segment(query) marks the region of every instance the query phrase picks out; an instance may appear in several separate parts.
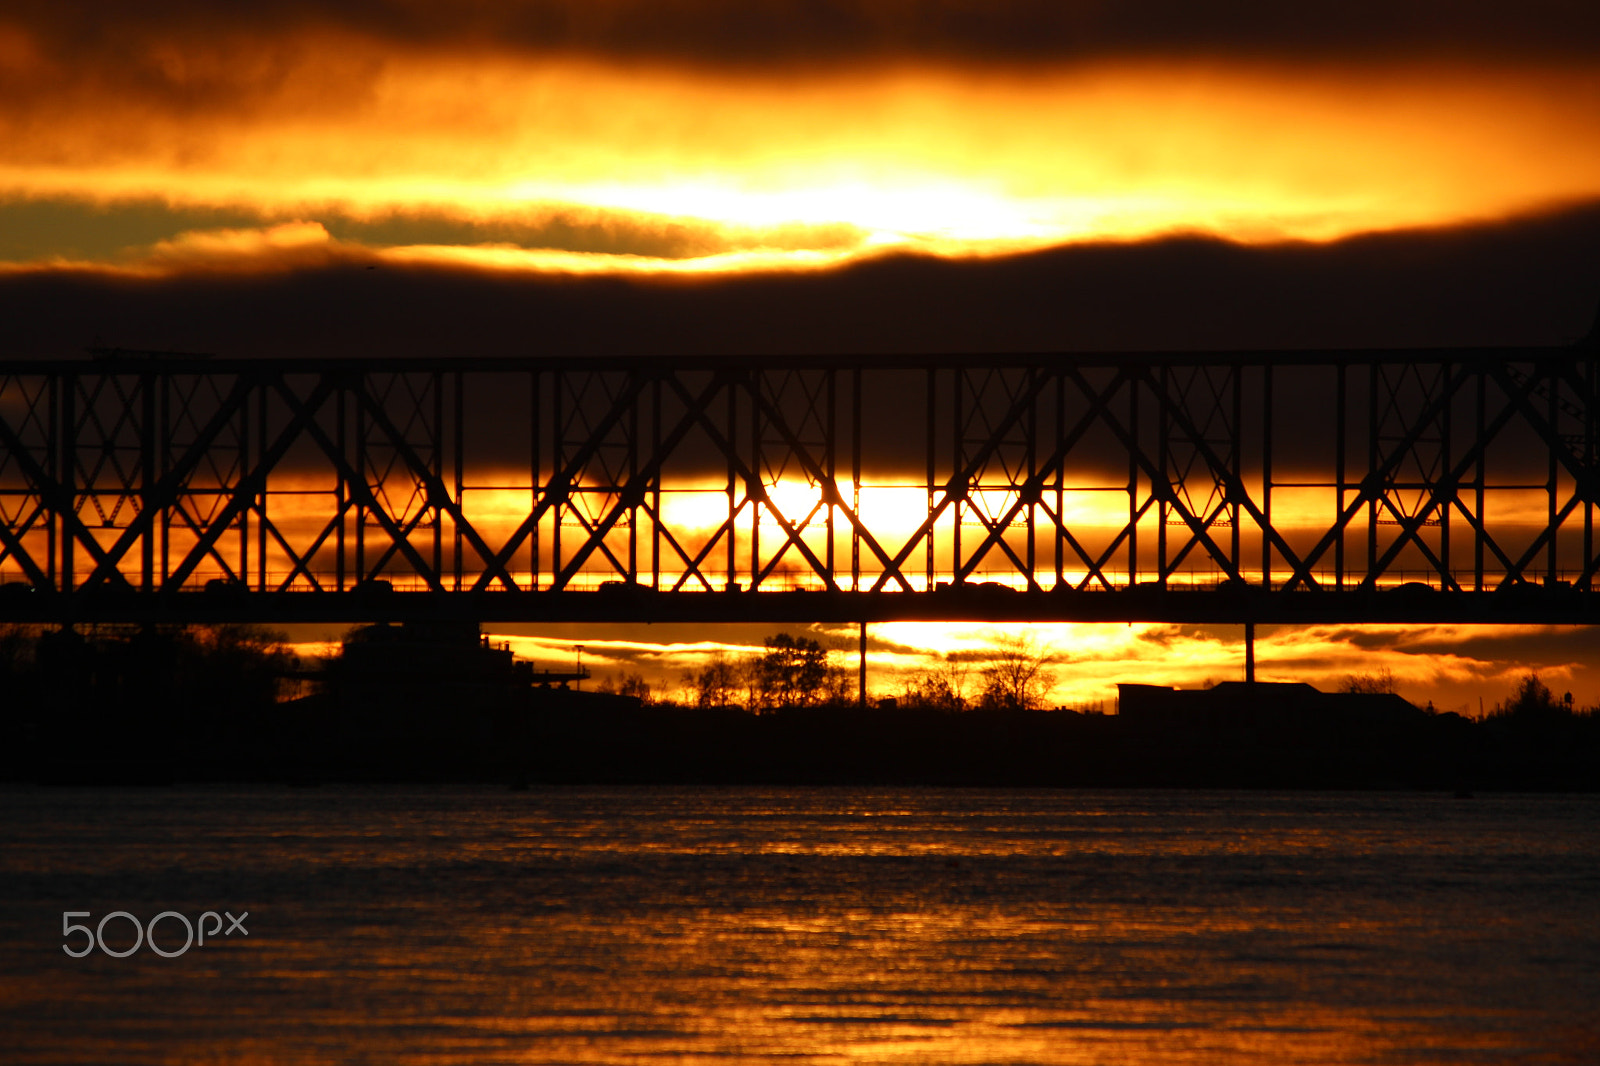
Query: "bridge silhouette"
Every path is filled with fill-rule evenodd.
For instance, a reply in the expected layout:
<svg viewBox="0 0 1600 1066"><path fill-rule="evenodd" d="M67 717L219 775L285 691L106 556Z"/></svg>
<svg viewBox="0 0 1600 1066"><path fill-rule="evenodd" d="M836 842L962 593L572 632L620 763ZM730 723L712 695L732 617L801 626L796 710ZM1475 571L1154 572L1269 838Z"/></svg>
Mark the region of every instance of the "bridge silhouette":
<svg viewBox="0 0 1600 1066"><path fill-rule="evenodd" d="M1588 342L1569 348L718 358L229 359L142 352L101 352L92 360L0 361L0 621L52 623L461 619L480 621L879 621L896 619L1252 622L1590 622L1596 619L1597 350Z"/></svg>

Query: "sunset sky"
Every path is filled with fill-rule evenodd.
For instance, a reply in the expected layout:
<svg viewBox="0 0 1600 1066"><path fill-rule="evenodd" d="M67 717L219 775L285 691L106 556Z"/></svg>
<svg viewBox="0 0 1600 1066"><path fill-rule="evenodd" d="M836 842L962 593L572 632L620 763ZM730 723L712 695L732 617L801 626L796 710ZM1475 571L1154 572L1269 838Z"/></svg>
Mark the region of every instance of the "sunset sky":
<svg viewBox="0 0 1600 1066"><path fill-rule="evenodd" d="M243 5L157 0L135 5L63 1L0 8L0 356L74 356L93 344L242 355L878 352L1568 343L1588 329L1600 297L1600 11L1580 0L1192 4L1175 0L610 0L286 2ZM1259 655L1265 679L1332 681L1358 667L1392 666L1407 697L1459 709L1497 698L1531 665L1583 703L1600 703L1600 651L1587 633L1366 628L1266 632ZM1112 679L1188 683L1239 676L1237 633L1138 627L1055 627L1064 701L1102 699ZM606 666L674 677L713 644L749 646L758 632L712 641L639 629L586 636ZM970 627L882 626L873 663L886 679L916 663L915 648L972 654L988 637ZM528 632L514 638L541 659L583 635Z"/></svg>

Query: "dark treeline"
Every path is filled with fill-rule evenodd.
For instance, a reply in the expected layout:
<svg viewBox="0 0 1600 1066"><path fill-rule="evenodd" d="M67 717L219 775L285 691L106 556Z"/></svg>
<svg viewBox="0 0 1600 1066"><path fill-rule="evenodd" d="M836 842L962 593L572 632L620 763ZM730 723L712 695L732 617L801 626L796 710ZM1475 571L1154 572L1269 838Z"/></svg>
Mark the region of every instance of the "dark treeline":
<svg viewBox="0 0 1600 1066"><path fill-rule="evenodd" d="M278 633L248 624L211 626L99 627L83 630L16 626L0 628L0 724L4 737L0 766L10 780L57 780L112 783L182 780L215 776L214 768L227 765L233 773L254 777L270 774L283 755L276 740L285 696L293 695L299 664Z"/></svg>
<svg viewBox="0 0 1600 1066"><path fill-rule="evenodd" d="M1591 791L1600 788L1600 714L1572 711L1531 679L1532 700L1519 696L1482 721L1417 709L1378 723L1361 715L1305 717L1264 713L1172 731L1141 728L1120 716L1087 712L973 705L962 709L901 699L864 708L847 701L751 712L739 707L697 707L679 703L586 705L579 694L563 693L537 717L525 767L529 781L581 783L846 784L1083 787L1408 788L1468 791L1493 789Z"/></svg>
<svg viewBox="0 0 1600 1066"><path fill-rule="evenodd" d="M825 651L806 638L774 637L751 661L715 660L686 679L682 700L659 700L635 677L604 693L534 685L510 666L510 654L483 646L476 667L430 678L422 669L365 677L303 671L277 635L253 626L103 631L0 630L0 691L3 695L4 778L11 781L100 784L184 781L477 781L503 783L859 784L1084 787L1202 787L1594 790L1600 787L1600 713L1576 708L1531 674L1481 722L1399 704L1393 714L1287 713L1264 702L1178 728L1152 728L1123 716L1037 707L1026 686L1048 659L1039 649L1015 648L979 677L972 699L960 696L960 679L939 668L907 683L895 699L857 707L852 674L831 663ZM399 662L418 663L425 657L400 642L389 648ZM1350 692L1382 690L1383 677L1352 678Z"/></svg>

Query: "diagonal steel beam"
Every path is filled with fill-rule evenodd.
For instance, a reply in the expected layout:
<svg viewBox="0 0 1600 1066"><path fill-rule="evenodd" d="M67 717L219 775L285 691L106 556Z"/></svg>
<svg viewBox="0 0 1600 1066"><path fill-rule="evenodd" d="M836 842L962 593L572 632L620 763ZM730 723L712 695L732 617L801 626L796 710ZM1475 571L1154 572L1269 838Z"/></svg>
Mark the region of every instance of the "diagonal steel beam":
<svg viewBox="0 0 1600 1066"><path fill-rule="evenodd" d="M50 589L52 585L46 572L41 569L23 544L22 538L25 532L19 534L13 531L9 523L0 523L0 547L4 547L4 552L0 552L0 560L10 557L16 559L31 583L37 589Z"/></svg>
<svg viewBox="0 0 1600 1066"><path fill-rule="evenodd" d="M325 374L313 396L317 402L313 405L310 397L304 404L280 377L274 385L296 417L291 426L302 426L324 453L369 511L377 517L382 527L413 567L415 573L423 577L432 591L443 591L442 578L422 557L371 491L364 476L353 469L336 444L313 418L314 410L334 392L333 377ZM241 490L230 504L229 509L246 507L250 498L242 492L245 486L241 484ZM281 449L276 446L272 449L274 464L291 441L280 438ZM258 462L258 474L251 477L265 478L267 464Z"/></svg>
<svg viewBox="0 0 1600 1066"><path fill-rule="evenodd" d="M1240 574L1230 558L1211 538L1205 526L1178 497L1171 482L1143 450L1118 417L1108 409L1103 412L1103 420L1124 445L1130 458L1142 469L1151 483L1153 494L1157 494L1169 504L1190 529L1194 538L1202 543L1210 555L1232 579L1240 580ZM1068 371L1080 388L1087 388L1087 383L1075 367Z"/></svg>
<svg viewBox="0 0 1600 1066"><path fill-rule="evenodd" d="M904 592L911 589L900 568L926 537L930 537L939 519L957 498L964 498L966 486L986 467L992 455L999 447L1004 436L1029 410L1052 376L1049 372L1035 375L1029 386L1015 397L1008 411L994 427L974 457L959 471L954 473L945 486L945 493L923 522L888 563L886 569L872 585L870 591L881 591L891 576L899 582ZM958 483L961 487L959 497L956 492Z"/></svg>
<svg viewBox="0 0 1600 1066"><path fill-rule="evenodd" d="M459 501L453 499L443 480L424 463L383 409L366 389L361 389L358 399L378 426L389 438L391 443L415 476L424 484L428 503L444 510L486 566L491 578L497 577L505 588L512 589L516 587L504 563L489 546L461 509ZM419 511L426 512L426 505Z"/></svg>
<svg viewBox="0 0 1600 1066"><path fill-rule="evenodd" d="M1508 392L1506 400L1494 419L1485 424L1472 445L1450 470L1430 490L1428 499L1418 512L1413 523L1395 507L1382 486L1378 494L1369 500L1356 500L1355 508L1368 501L1378 503L1387 508L1400 524L1402 532L1388 547L1379 560L1369 560L1368 574L1362 581L1363 586L1374 587L1377 575L1385 572L1407 542L1415 543L1447 582L1454 583L1454 578L1446 575L1444 566L1418 534L1423 523L1435 509L1448 507L1448 499L1458 499L1457 491L1465 474L1486 453L1489 444L1511 420L1518 410L1517 398ZM1516 574L1520 575L1527 562L1511 564L1491 537L1486 543ZM1535 381L1531 379L1515 386L1525 397ZM1403 460L1403 451L1396 451L1395 466ZM1484 537L1489 536L1475 521L1473 525ZM1450 497L1441 497L1441 490L1447 491ZM1429 420L1419 420L1419 428Z"/></svg>
<svg viewBox="0 0 1600 1066"><path fill-rule="evenodd" d="M837 508L845 517L850 527L885 568L886 573L892 566L898 576L899 570L870 531L846 502L835 477L824 471L797 436L782 413L752 384L749 388L757 404L766 415L769 424L777 429L785 443L811 479L822 487L823 501ZM824 575L829 590L836 587L833 575L829 573ZM910 587L901 576L902 587L906 589Z"/></svg>
<svg viewBox="0 0 1600 1066"><path fill-rule="evenodd" d="M254 508L259 521L263 523L269 534L294 564L285 579L277 586L276 591L287 591L297 576L304 574L317 592L326 591L310 567L310 563L327 539L344 519L355 501L347 499L337 508L333 517L321 530L307 550L302 554L289 544L277 525L265 513L264 508Z"/></svg>
<svg viewBox="0 0 1600 1066"><path fill-rule="evenodd" d="M78 518L72 492L45 471L28 446L12 428L4 416L0 414L0 442L16 461L29 485L45 504L51 513L61 520L64 536L85 549L97 566L105 560L106 553L99 543ZM66 574L62 580L71 580Z"/></svg>
<svg viewBox="0 0 1600 1066"><path fill-rule="evenodd" d="M711 590L712 586L697 569L697 562L692 562L690 557L670 528L663 523L660 516L646 498L641 502L640 506L666 540L669 546L688 569L673 589L680 587L692 570L695 577L699 579L706 590ZM721 531L719 526L718 534L709 540L707 545L714 544Z"/></svg>
<svg viewBox="0 0 1600 1066"><path fill-rule="evenodd" d="M786 541L752 580L752 585L758 586L767 579L777 567L792 545ZM803 533L807 527L824 505L824 500L819 500L796 526L797 532ZM830 585L830 589L837 591L836 585Z"/></svg>
<svg viewBox="0 0 1600 1066"><path fill-rule="evenodd" d="M752 470L737 454L737 450L705 412L703 405L694 414L714 444L719 448L738 476L744 479L746 486L746 496L757 506L764 501L764 489L760 500L756 498L752 489L760 489L762 483L758 473ZM788 519L774 507L771 512L785 535L824 581L830 590L836 590L836 584L832 574L800 536ZM687 392L675 378L668 383L685 401L689 400Z"/></svg>
<svg viewBox="0 0 1600 1066"><path fill-rule="evenodd" d="M1050 472L1065 462L1067 455L1107 409L1111 397L1134 379L1123 369L1119 369L1105 388L1096 393L1091 389L1083 394L1090 404L1069 432L1058 436L1057 443L1050 455L1018 489L1018 496L1004 516L992 525L980 512L979 517L988 530L985 540L972 555L970 566L957 571L964 578L994 543L1003 543L1003 532L1029 502L1030 495L1037 496L1039 505L1044 506L1043 493ZM1096 573L1100 572L1059 518L1047 509L1052 516L1059 534L1066 538L1083 561ZM1013 553L1009 553L1020 568L1026 567ZM1030 572L1028 579L1030 586L1037 583ZM1087 386L1087 381L1074 383L1082 389Z"/></svg>
<svg viewBox="0 0 1600 1066"><path fill-rule="evenodd" d="M83 588L92 588L102 581L109 580L123 556L143 537L151 534L156 515L176 505L181 490L216 438L243 408L258 382L253 375L239 374L229 394L177 461L145 496L140 512L97 565L83 584Z"/></svg>
<svg viewBox="0 0 1600 1066"><path fill-rule="evenodd" d="M1333 525L1304 557L1284 586L1284 590L1292 590L1302 583L1311 588L1319 587L1309 572L1345 533L1349 525L1367 504L1380 499L1389 477L1419 440L1424 427L1434 422L1445 405L1453 401L1455 394L1470 377L1470 368L1463 364L1441 392L1412 424L1405 436L1398 441L1380 465L1358 484L1355 496L1347 507L1337 515Z"/></svg>
<svg viewBox="0 0 1600 1066"><path fill-rule="evenodd" d="M1309 575L1309 564L1302 566L1298 555L1259 508L1243 483L1217 454L1191 419L1181 403L1173 401L1170 394L1165 393L1170 414L1205 461L1212 474L1224 486L1224 501L1240 506L1286 562L1298 572L1303 570ZM1146 382L1155 387L1146 370L1145 374Z"/></svg>
<svg viewBox="0 0 1600 1066"><path fill-rule="evenodd" d="M206 531L163 584L163 592L178 589L214 546L236 517L250 506L251 502L264 486L269 473L299 438L301 430L318 431L314 419L315 412L334 391L332 376L324 375L304 405L294 396L281 375L277 375L270 382L262 381L262 387L275 387L289 402L294 416L280 432L274 443L258 457L254 470L242 477L224 508L214 517Z"/></svg>
<svg viewBox="0 0 1600 1066"><path fill-rule="evenodd" d="M637 373L630 376L627 387L614 398L608 411L589 431L589 435L578 451L561 470L553 473L551 481L543 488L533 509L494 556L495 570L502 574L507 573L507 565L514 554L528 538L551 507L566 499L572 485L599 449L605 437L628 412L655 374ZM487 572L479 576L473 586L473 591L481 591L487 588L492 575Z"/></svg>
<svg viewBox="0 0 1600 1066"><path fill-rule="evenodd" d="M584 523L589 536L570 561L555 577L555 588L564 587L578 572L598 545L610 557L609 549L604 547L604 539L624 511L642 505L651 485L659 476L666 459L679 445L723 388L722 382L713 379L702 391L699 397L690 397L684 389L680 394L686 405L671 433L656 446L655 453L644 467L633 474L619 492L617 505L613 506L594 528ZM612 562L622 571L627 570L611 555ZM677 381L673 378L673 385L679 387Z"/></svg>

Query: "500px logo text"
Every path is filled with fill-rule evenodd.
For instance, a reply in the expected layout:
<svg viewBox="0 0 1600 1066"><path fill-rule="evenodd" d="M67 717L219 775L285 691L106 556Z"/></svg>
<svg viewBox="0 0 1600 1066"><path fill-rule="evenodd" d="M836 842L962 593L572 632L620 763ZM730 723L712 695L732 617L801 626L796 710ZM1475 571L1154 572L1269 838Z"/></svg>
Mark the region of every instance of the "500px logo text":
<svg viewBox="0 0 1600 1066"><path fill-rule="evenodd" d="M62 943L63 951L71 957L81 958L91 954L97 946L104 954L117 958L127 957L146 944L157 954L167 958L174 958L185 954L193 945L205 946L207 935L215 939L219 932L224 936L231 936L236 932L249 936L243 920L249 916L248 910L237 917L228 912L205 911L196 924L180 912L169 910L161 912L142 925L137 917L127 911L119 910L106 913L92 929L87 925L72 922L74 918L91 918L90 911L63 911L63 937L70 939L76 934L82 933L86 941L80 949L75 950L71 943ZM132 926L134 937L133 946L118 950L108 946L105 939L106 926L114 919L122 919ZM170 941L177 936L172 923L180 923L184 930L184 942L175 949L163 948L156 940L156 928L164 919L169 923L162 935ZM229 923L225 931L222 923L224 914Z"/></svg>

